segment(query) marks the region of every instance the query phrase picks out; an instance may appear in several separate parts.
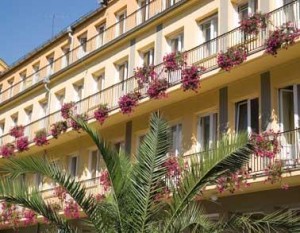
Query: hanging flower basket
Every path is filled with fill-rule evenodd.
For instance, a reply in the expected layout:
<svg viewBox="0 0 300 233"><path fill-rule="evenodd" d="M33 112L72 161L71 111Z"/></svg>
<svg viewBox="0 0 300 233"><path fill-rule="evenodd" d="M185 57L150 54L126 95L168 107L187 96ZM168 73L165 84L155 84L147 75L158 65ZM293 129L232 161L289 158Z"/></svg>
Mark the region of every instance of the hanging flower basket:
<svg viewBox="0 0 300 233"><path fill-rule="evenodd" d="M25 137L21 137L16 140L16 149L20 152L26 151L30 148L28 148L29 144L28 138L26 135Z"/></svg>
<svg viewBox="0 0 300 233"><path fill-rule="evenodd" d="M182 71L181 75L182 87L184 91L191 90L197 92L197 91L200 86L200 76L205 70L205 68L203 67L198 67L193 65L190 67L185 67Z"/></svg>
<svg viewBox="0 0 300 233"><path fill-rule="evenodd" d="M74 114L76 109L75 108L75 103L73 102L69 102L71 103L67 103L63 104L62 108L61 109L61 116L65 119L69 119Z"/></svg>
<svg viewBox="0 0 300 233"><path fill-rule="evenodd" d="M269 16L268 14L256 13L251 16L240 21L240 30L244 33L248 35L256 35L258 34L260 29L266 29L268 25L269 20Z"/></svg>
<svg viewBox="0 0 300 233"><path fill-rule="evenodd" d="M134 69L134 76L137 81L138 85L138 86L140 89L144 87L144 85L150 83L153 79L157 78L157 74L154 69L154 66L151 65L149 66L138 67Z"/></svg>
<svg viewBox="0 0 300 233"><path fill-rule="evenodd" d="M154 79L150 84L148 89L147 92L147 93L151 99L160 99L166 97L166 91L168 87L168 83L166 79Z"/></svg>
<svg viewBox="0 0 300 233"><path fill-rule="evenodd" d="M137 106L138 100L139 100L141 96L139 92L132 92L134 93L129 93L121 97L120 98L118 102L120 108L123 114L130 114L133 110L133 108Z"/></svg>
<svg viewBox="0 0 300 233"><path fill-rule="evenodd" d="M225 52L222 51L218 54L217 59L218 66L222 69L226 71L230 71L233 67L238 65L244 62L247 58L248 49L245 46L241 45L239 46L238 46L230 48Z"/></svg>
<svg viewBox="0 0 300 233"><path fill-rule="evenodd" d="M64 213L67 218L78 219L80 216L79 210L79 206L74 200L70 200L65 202Z"/></svg>
<svg viewBox="0 0 300 233"><path fill-rule="evenodd" d="M60 121L58 122L54 123L56 124L51 125L50 133L53 137L53 138L57 139L60 134L66 132L68 128L68 125L66 121Z"/></svg>
<svg viewBox="0 0 300 233"><path fill-rule="evenodd" d="M282 48L286 49L290 46L294 44L296 39L300 37L300 32L298 28L292 23L289 22L284 24L279 28L278 28L272 32L270 32L270 37L266 40L265 45L266 47L265 52L274 56L276 56L278 52L278 50Z"/></svg>
<svg viewBox="0 0 300 233"><path fill-rule="evenodd" d="M70 121L71 126L73 129L74 130L78 132L80 131L81 127L78 123L74 120L75 119L77 120L87 121L88 120L88 116L84 113L82 114L77 114L74 118L74 119L69 119L71 120Z"/></svg>
<svg viewBox="0 0 300 233"><path fill-rule="evenodd" d="M179 70L182 67L186 65L187 54L182 52L176 52L178 53L173 52L172 53L166 54L163 58L163 63L165 71L168 72Z"/></svg>
<svg viewBox="0 0 300 233"><path fill-rule="evenodd" d="M47 133L45 129L42 129L38 131L35 134L35 136L33 140L37 146L41 146L49 144L47 137Z"/></svg>
<svg viewBox="0 0 300 233"><path fill-rule="evenodd" d="M0 153L4 158L8 158L14 155L14 152L15 148L14 144L10 143L8 143L4 145L0 148Z"/></svg>
<svg viewBox="0 0 300 233"><path fill-rule="evenodd" d="M11 129L9 134L14 137L17 138L23 137L24 135L24 126L20 125L18 126L16 126Z"/></svg>
<svg viewBox="0 0 300 233"><path fill-rule="evenodd" d="M108 112L109 112L107 104L103 104L101 105L100 105L98 109L94 112L94 116L97 121L102 125L108 116Z"/></svg>

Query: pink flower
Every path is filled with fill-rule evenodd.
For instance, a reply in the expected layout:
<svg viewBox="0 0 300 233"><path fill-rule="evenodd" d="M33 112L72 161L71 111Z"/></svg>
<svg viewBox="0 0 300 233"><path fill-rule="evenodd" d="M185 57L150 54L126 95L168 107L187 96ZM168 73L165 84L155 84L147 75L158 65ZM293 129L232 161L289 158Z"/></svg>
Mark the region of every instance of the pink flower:
<svg viewBox="0 0 300 233"><path fill-rule="evenodd" d="M158 79L158 78L151 81L149 87L147 91L147 93L151 99L160 99L166 97L166 93L165 93L168 87L168 83L166 79Z"/></svg>
<svg viewBox="0 0 300 233"><path fill-rule="evenodd" d="M129 93L121 97L120 98L118 102L120 108L123 114L130 114L133 110L134 106L135 108L137 104L139 99L141 96L139 92L135 92L133 93Z"/></svg>
<svg viewBox="0 0 300 233"><path fill-rule="evenodd" d="M71 119L70 120L71 127L74 128L72 129L78 132L80 131L81 127L75 120ZM81 119L79 120L87 121L88 117L86 114L77 114L74 118L78 120Z"/></svg>
<svg viewBox="0 0 300 233"><path fill-rule="evenodd" d="M109 174L107 170L105 170L101 172L100 177L100 185L104 185L103 186L105 192L108 191L111 186L111 183L109 178Z"/></svg>
<svg viewBox="0 0 300 233"><path fill-rule="evenodd" d="M36 134L33 140L37 146L41 146L49 144L47 137L47 133L45 129L42 129L38 131L34 134Z"/></svg>
<svg viewBox="0 0 300 233"><path fill-rule="evenodd" d="M18 126L13 127L10 131L10 135L16 138L20 138L20 137L24 136L24 126L20 125Z"/></svg>
<svg viewBox="0 0 300 233"><path fill-rule="evenodd" d="M37 220L37 216L35 212L31 210L25 210L23 214L24 220L24 224L27 225L31 225L35 224Z"/></svg>
<svg viewBox="0 0 300 233"><path fill-rule="evenodd" d="M62 187L60 186L58 186L54 188L54 192L53 194L61 201L65 200L66 198L67 191Z"/></svg>
<svg viewBox="0 0 300 233"><path fill-rule="evenodd" d="M256 13L244 19L240 22L240 30L246 34L251 35L251 34L256 35L259 33L259 29L265 29L267 26L269 15L267 14Z"/></svg>
<svg viewBox="0 0 300 233"><path fill-rule="evenodd" d="M21 137L17 139L16 142L16 149L20 152L26 151L30 148L28 148L29 144L28 137Z"/></svg>
<svg viewBox="0 0 300 233"><path fill-rule="evenodd" d="M60 134L67 131L68 127L68 125L66 121L60 121L58 122L54 123L56 124L51 125L50 133L53 137L53 138L57 139Z"/></svg>
<svg viewBox="0 0 300 233"><path fill-rule="evenodd" d="M75 103L73 102L69 102L71 103L67 103L63 104L62 108L61 109L61 115L64 119L68 119L74 114L75 110Z"/></svg>
<svg viewBox="0 0 300 233"><path fill-rule="evenodd" d="M102 125L108 116L108 109L107 105L100 105L98 109L94 112L94 116L97 121Z"/></svg>
<svg viewBox="0 0 300 233"><path fill-rule="evenodd" d="M204 67L200 67L200 69L196 66L192 65L191 67L187 67L182 70L181 77L182 83L182 87L184 91L191 90L197 92L198 89L200 85L200 72L202 72L206 69Z"/></svg>
<svg viewBox="0 0 300 233"><path fill-rule="evenodd" d="M14 155L14 152L15 148L14 144L10 143L8 143L4 145L0 148L0 153L4 158L8 158Z"/></svg>
<svg viewBox="0 0 300 233"><path fill-rule="evenodd" d="M217 56L217 60L218 66L222 69L226 71L230 71L233 67L238 65L242 63L247 59L247 55L248 51L246 47L244 46L237 46L239 47L234 47L230 48L225 52L221 51Z"/></svg>
<svg viewBox="0 0 300 233"><path fill-rule="evenodd" d="M168 73L169 72L179 70L180 68L186 65L187 54L186 53L176 52L178 53L173 52L172 53L166 54L163 58L163 63L164 67Z"/></svg>
<svg viewBox="0 0 300 233"><path fill-rule="evenodd" d="M78 219L80 216L79 207L77 203L73 200L70 200L65 202L64 213L67 218L73 218Z"/></svg>
<svg viewBox="0 0 300 233"><path fill-rule="evenodd" d="M149 66L138 67L134 69L134 74L136 81L137 79L138 85L140 89L144 87L144 83L145 84L152 82L150 81L157 78L157 74L154 69L154 66L151 65Z"/></svg>

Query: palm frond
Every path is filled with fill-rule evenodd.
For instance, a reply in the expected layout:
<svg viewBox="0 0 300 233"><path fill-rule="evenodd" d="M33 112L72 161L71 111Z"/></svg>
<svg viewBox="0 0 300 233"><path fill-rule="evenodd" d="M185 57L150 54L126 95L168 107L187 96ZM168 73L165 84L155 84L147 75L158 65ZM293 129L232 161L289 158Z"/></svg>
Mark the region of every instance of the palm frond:
<svg viewBox="0 0 300 233"><path fill-rule="evenodd" d="M243 166L247 161L248 163L250 157L253 152L253 146L249 144L247 135L241 135L232 138L226 137L221 140L218 144L218 147L212 150L204 152L191 158L191 167L189 171L185 173L179 188L173 191L173 200L171 204L171 219L165 224L169 227L182 210L199 192L203 188L207 185L215 182L215 180L226 173L235 172ZM166 227L166 233L168 228Z"/></svg>
<svg viewBox="0 0 300 233"><path fill-rule="evenodd" d="M244 232L244 231L261 233L260 232L270 233L273 232L286 232L295 233L300 232L300 217L290 211L286 210L280 210L275 212L268 214L261 218L254 217L253 215L234 215L230 217L230 219L225 222L219 224L219 227L216 227L218 232L238 232L236 231Z"/></svg>
<svg viewBox="0 0 300 233"><path fill-rule="evenodd" d="M20 185L20 182L16 180L12 181L11 179L3 178L0 181L0 200L4 201L8 203L14 204L30 209L47 219L51 222L55 224L60 231L66 233L74 233L76 232L68 223L65 219L61 218L55 210L48 204L44 201L41 195L38 191L33 189L30 193L28 189L24 188L24 185Z"/></svg>
<svg viewBox="0 0 300 233"><path fill-rule="evenodd" d="M132 201L133 217L132 225L136 230L138 232L144 232L147 228L147 224L158 209L158 205L154 200L158 188L157 186L158 182L162 180L166 173L166 170L163 165L166 160L166 156L169 146L169 130L166 121L162 119L158 112L151 115L150 124L150 129L138 150L137 161L134 167L131 178L133 184L131 188L130 197Z"/></svg>

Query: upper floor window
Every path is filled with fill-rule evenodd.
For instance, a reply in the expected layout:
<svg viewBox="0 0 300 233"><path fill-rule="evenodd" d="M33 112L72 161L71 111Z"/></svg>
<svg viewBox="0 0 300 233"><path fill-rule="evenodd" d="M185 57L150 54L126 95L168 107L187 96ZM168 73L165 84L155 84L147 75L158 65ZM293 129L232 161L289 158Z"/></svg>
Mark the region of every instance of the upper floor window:
<svg viewBox="0 0 300 233"><path fill-rule="evenodd" d="M101 155L98 150L92 150L90 151L89 160L89 168L90 176L91 178L95 178L99 176L100 174L101 168L103 168L102 156Z"/></svg>
<svg viewBox="0 0 300 233"><path fill-rule="evenodd" d="M116 14L117 24L116 30L117 36L120 35L122 35L126 30L126 10Z"/></svg>
<svg viewBox="0 0 300 233"><path fill-rule="evenodd" d="M254 132L259 132L259 102L258 98L254 98L256 99L250 99L246 100L236 103L236 132L249 132L247 133Z"/></svg>
<svg viewBox="0 0 300 233"><path fill-rule="evenodd" d="M299 95L297 88L297 85L293 85L295 86L290 86L282 88L279 89L279 114L280 130L283 131L289 131L294 130L294 129L299 127L298 124L299 124L296 115L297 117L297 107L299 99L298 97Z"/></svg>
<svg viewBox="0 0 300 233"><path fill-rule="evenodd" d="M201 39L200 43L210 42L204 45L203 48L206 51L202 51L205 56L209 56L217 52L217 42L212 40L217 37L218 33L218 20L217 15L215 15L206 20L200 24L200 33L201 31L200 39Z"/></svg>
<svg viewBox="0 0 300 233"><path fill-rule="evenodd" d="M249 17L249 15L251 15L258 11L258 0L248 0L250 1L245 1L241 4L238 6L238 10L239 20L241 20Z"/></svg>
<svg viewBox="0 0 300 233"><path fill-rule="evenodd" d="M40 117L43 118L40 122L40 128L46 128L47 126L47 119L46 117L48 113L48 101L44 99L45 100L43 100L39 102L41 111L39 111Z"/></svg>
<svg viewBox="0 0 300 233"><path fill-rule="evenodd" d="M2 145L2 136L4 135L5 125L5 121L4 120L0 122L0 145Z"/></svg>
<svg viewBox="0 0 300 233"><path fill-rule="evenodd" d="M25 109L24 110L26 116L25 123L26 125L31 123L32 121L32 114L33 110L31 105L30 107L29 107ZM26 136L30 136L30 127L26 127L25 130L25 134Z"/></svg>
<svg viewBox="0 0 300 233"><path fill-rule="evenodd" d="M217 138L217 113L213 113L211 114L210 114L199 117L198 122L197 132L198 142L198 151L204 151L204 150L212 148L213 145Z"/></svg>
<svg viewBox="0 0 300 233"><path fill-rule="evenodd" d="M182 152L182 124L176 124L171 127L171 140L170 153L177 156L181 154Z"/></svg>
<svg viewBox="0 0 300 233"><path fill-rule="evenodd" d="M120 152L124 152L125 150L125 142L124 141L120 141L114 144L116 151L120 153Z"/></svg>
<svg viewBox="0 0 300 233"><path fill-rule="evenodd" d="M70 46L68 45L63 47L62 48L63 55L62 58L62 68L67 67L70 63Z"/></svg>
<svg viewBox="0 0 300 233"><path fill-rule="evenodd" d="M101 47L104 43L105 26L105 23L100 24L102 25L97 26L97 29L98 35L96 39L96 46L97 48Z"/></svg>
<svg viewBox="0 0 300 233"><path fill-rule="evenodd" d="M119 64L117 64L118 78L118 82L122 82L122 83L121 87L123 91L125 88L125 82L124 82L128 77L128 61L125 61Z"/></svg>
<svg viewBox="0 0 300 233"><path fill-rule="evenodd" d="M20 91L22 91L27 88L28 84L27 86L28 82L27 84L28 81L26 77L26 70L24 71L19 74L20 76L21 85L20 86Z"/></svg>
<svg viewBox="0 0 300 233"><path fill-rule="evenodd" d="M169 41L170 48L171 52L179 52L183 51L184 45L183 46L184 41L184 37L183 33L181 33L177 35L170 38Z"/></svg>
<svg viewBox="0 0 300 233"><path fill-rule="evenodd" d="M14 79L15 78L12 78L7 81L9 86L8 98L12 97L13 93Z"/></svg>
<svg viewBox="0 0 300 233"><path fill-rule="evenodd" d="M94 78L94 83L95 91L98 92L104 89L105 87L105 73L104 71L99 74L95 75L94 74L93 80Z"/></svg>
<svg viewBox="0 0 300 233"><path fill-rule="evenodd" d="M176 1L174 0L163 0L163 4L164 3L166 8L168 8L175 4Z"/></svg>
<svg viewBox="0 0 300 233"><path fill-rule="evenodd" d="M37 63L32 66L34 74L33 75L33 83L35 83L39 81L40 77L40 71L39 73L40 68L40 64L38 63Z"/></svg>
<svg viewBox="0 0 300 233"><path fill-rule="evenodd" d="M48 64L47 69L47 75L49 76L53 74L54 72L54 55L51 55L47 57Z"/></svg>
<svg viewBox="0 0 300 233"><path fill-rule="evenodd" d="M12 123L12 127L14 127L18 125L18 113L15 114L11 116Z"/></svg>
<svg viewBox="0 0 300 233"><path fill-rule="evenodd" d="M65 89L62 90L55 93L56 101L56 110L60 110L64 103L65 99Z"/></svg>
<svg viewBox="0 0 300 233"><path fill-rule="evenodd" d="M150 48L152 49L149 49L146 51L142 53L143 65L147 66L152 65L154 65L154 48Z"/></svg>
<svg viewBox="0 0 300 233"><path fill-rule="evenodd" d="M138 24L145 22L148 19L149 15L149 0L139 0L138 3L139 8L138 13Z"/></svg>
<svg viewBox="0 0 300 233"><path fill-rule="evenodd" d="M86 33L78 37L79 42L78 55L78 59L79 59L86 55L87 51L87 35Z"/></svg>

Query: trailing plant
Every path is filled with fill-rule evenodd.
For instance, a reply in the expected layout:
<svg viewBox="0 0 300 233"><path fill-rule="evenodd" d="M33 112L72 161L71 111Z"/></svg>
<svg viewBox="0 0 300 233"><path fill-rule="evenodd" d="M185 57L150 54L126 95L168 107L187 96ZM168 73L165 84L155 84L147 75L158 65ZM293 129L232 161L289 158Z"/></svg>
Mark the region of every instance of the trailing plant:
<svg viewBox="0 0 300 233"><path fill-rule="evenodd" d="M102 185L105 192L109 190L111 186L111 184L108 171L107 170L103 170L105 171L102 171L99 178L100 180L100 185Z"/></svg>
<svg viewBox="0 0 300 233"><path fill-rule="evenodd" d="M30 149L28 147L29 145L29 141L27 136L23 137L21 137L17 139L16 140L16 149L20 152L26 151Z"/></svg>
<svg viewBox="0 0 300 233"><path fill-rule="evenodd" d="M34 211L30 210L26 210L23 212L24 224L25 226L32 225L34 225L37 221L37 215Z"/></svg>
<svg viewBox="0 0 300 233"><path fill-rule="evenodd" d="M37 130L39 131L35 132L35 136L33 140L37 146L41 146L49 144L49 142L47 138L47 134L46 129L40 129L42 130Z"/></svg>
<svg viewBox="0 0 300 233"><path fill-rule="evenodd" d="M182 70L181 75L182 87L184 91L191 90L197 92L199 87L200 87L200 76L205 70L205 68L203 67L198 67L194 65L193 65L189 67L186 67Z"/></svg>
<svg viewBox="0 0 300 233"><path fill-rule="evenodd" d="M250 137L250 140L254 148L255 155L259 157L266 157L271 159L273 158L280 152L281 148L279 137L279 133L274 132L274 130L267 130L269 131L265 131L260 134L252 133Z"/></svg>
<svg viewBox="0 0 300 233"><path fill-rule="evenodd" d="M249 35L256 35L258 34L260 29L266 29L268 24L269 18L269 14L256 13L251 16L247 17L240 21L240 30L246 34Z"/></svg>
<svg viewBox="0 0 300 233"><path fill-rule="evenodd" d="M94 112L94 116L97 121L102 125L108 116L108 114L109 110L107 104L101 104L98 109Z"/></svg>
<svg viewBox="0 0 300 233"><path fill-rule="evenodd" d="M151 81L147 91L147 93L151 99L160 99L166 97L166 91L168 87L168 81L165 79L160 79L158 78Z"/></svg>
<svg viewBox="0 0 300 233"><path fill-rule="evenodd" d="M63 104L62 108L61 109L61 115L64 119L68 119L72 117L75 112L76 108L75 110L75 104L74 102L71 102Z"/></svg>
<svg viewBox="0 0 300 233"><path fill-rule="evenodd" d="M80 114L77 114L72 118L70 120L71 127L74 128L72 129L78 132L80 131L81 127L78 123L77 121L79 120L86 121L88 120L88 116L84 113Z"/></svg>
<svg viewBox="0 0 300 233"><path fill-rule="evenodd" d="M61 186L56 186L54 189L54 190L53 194L61 201L65 200L66 198L67 192L65 188Z"/></svg>
<svg viewBox="0 0 300 233"><path fill-rule="evenodd" d="M135 91L136 92L126 94L119 99L118 103L121 110L123 114L130 114L133 110L133 108L137 106L138 100L140 99L141 95L139 92Z"/></svg>
<svg viewBox="0 0 300 233"><path fill-rule="evenodd" d="M74 200L70 199L72 200L65 201L64 211L64 215L68 218L74 219L78 219L80 216L79 207L77 203Z"/></svg>
<svg viewBox="0 0 300 233"><path fill-rule="evenodd" d="M149 84L152 80L157 78L158 75L157 74L154 69L154 67L153 65L145 66L145 65L142 67L138 67L134 69L134 76L137 81L139 89L143 88L145 84Z"/></svg>
<svg viewBox="0 0 300 233"><path fill-rule="evenodd" d="M53 138L57 139L60 134L66 132L68 128L68 125L66 121L59 121L51 125L50 133L53 137Z"/></svg>
<svg viewBox="0 0 300 233"><path fill-rule="evenodd" d="M0 156L1 154L4 158L8 158L14 155L15 145L11 143L6 143L8 144L4 144L0 149Z"/></svg>
<svg viewBox="0 0 300 233"><path fill-rule="evenodd" d="M11 225L14 229L19 225L20 217L21 219L21 214L16 205L11 203L3 202L2 201L1 206L0 219L1 225Z"/></svg>
<svg viewBox="0 0 300 233"><path fill-rule="evenodd" d="M283 161L279 160L275 160L274 162L269 163L267 167L265 169L265 175L268 177L265 179L265 183L275 184L276 183L281 183L283 189L288 189L288 184L282 184L282 176L283 172L284 174L284 170Z"/></svg>
<svg viewBox="0 0 300 233"><path fill-rule="evenodd" d="M229 48L226 52L221 51L217 56L217 60L218 66L222 69L226 71L230 71L233 67L238 65L244 62L247 58L248 48L247 50L246 46L240 45L241 46L237 46Z"/></svg>
<svg viewBox="0 0 300 233"><path fill-rule="evenodd" d="M163 63L165 71L168 72L175 71L180 69L187 64L186 62L187 58L187 54L183 52L171 52L173 53L166 54L163 58Z"/></svg>
<svg viewBox="0 0 300 233"><path fill-rule="evenodd" d="M16 138L19 138L24 136L24 126L21 125L13 127L10 131L10 135Z"/></svg>
<svg viewBox="0 0 300 233"><path fill-rule="evenodd" d="M293 23L289 22L282 25L282 26L271 32L269 38L266 40L265 45L266 47L265 52L274 56L276 56L278 52L279 49L283 48L288 49L288 47L294 44L296 39L300 36L299 30Z"/></svg>

